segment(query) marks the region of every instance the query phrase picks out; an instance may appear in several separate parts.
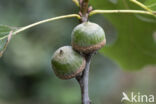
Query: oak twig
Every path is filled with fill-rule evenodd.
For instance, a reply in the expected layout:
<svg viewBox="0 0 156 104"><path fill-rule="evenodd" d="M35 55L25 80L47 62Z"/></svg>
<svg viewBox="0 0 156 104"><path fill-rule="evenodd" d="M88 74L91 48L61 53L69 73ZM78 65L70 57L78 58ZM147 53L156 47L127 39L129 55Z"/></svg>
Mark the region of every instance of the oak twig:
<svg viewBox="0 0 156 104"><path fill-rule="evenodd" d="M153 11L145 5L142 3L136 0L129 0L132 2L144 9L150 13L152 13L150 14L156 17L155 13L153 13Z"/></svg>
<svg viewBox="0 0 156 104"><path fill-rule="evenodd" d="M101 13L105 14L108 13L106 14L117 13L127 13L140 14L146 14L154 16L153 15L155 13L156 13L154 10L153 13L153 14L152 14L148 11L138 10L94 10L90 12L89 16L91 16L95 14L103 14Z"/></svg>
<svg viewBox="0 0 156 104"><path fill-rule="evenodd" d="M81 18L81 22L85 22L88 21L88 14L89 16L88 9L88 4L89 0L80 0L80 8Z"/></svg>
<svg viewBox="0 0 156 104"><path fill-rule="evenodd" d="M84 70L81 75L76 77L76 79L78 82L80 86L81 90L81 92L82 104L91 104L90 97L89 99L88 85L89 77L89 73L91 58L93 54L94 53L89 53L91 54L86 54L84 55L86 60L86 65ZM81 22L85 22L88 21L89 11L90 13L88 6L88 4L89 0L81 0L79 1L80 5L80 10Z"/></svg>
<svg viewBox="0 0 156 104"><path fill-rule="evenodd" d="M86 56L85 54L86 62L86 66L81 76L76 77L76 78L79 83L81 90L82 99L81 97L82 100L82 104L91 104L91 102L89 96L88 86L89 76L90 65L92 54L87 54Z"/></svg>
<svg viewBox="0 0 156 104"><path fill-rule="evenodd" d="M22 27L19 29L18 29L11 34L14 35L15 35L30 28L34 27L41 24L49 22L56 20L67 18L70 18L75 17L79 19L80 19L80 16L77 14L68 14L70 15L65 15L51 18L40 21L37 22L26 26ZM1 38L0 39L1 40L6 38L10 35L7 35Z"/></svg>

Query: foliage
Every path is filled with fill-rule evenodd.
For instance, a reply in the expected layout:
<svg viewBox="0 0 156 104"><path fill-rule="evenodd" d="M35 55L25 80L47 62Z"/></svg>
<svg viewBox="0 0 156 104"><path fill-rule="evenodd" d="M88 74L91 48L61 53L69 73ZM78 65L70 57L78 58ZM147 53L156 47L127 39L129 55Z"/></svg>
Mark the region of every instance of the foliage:
<svg viewBox="0 0 156 104"><path fill-rule="evenodd" d="M104 14L105 17L113 24L117 31L118 37L118 38L114 44L113 45L109 45L103 48L100 52L107 56L111 57L114 60L124 69L131 69L129 70L139 69L146 65L152 65L156 64L156 45L153 36L156 30L156 18L155 18L151 16L140 15L136 14L137 15L131 14ZM138 9L138 6L136 6L130 2L126 0L114 0L117 2L113 2L110 0L95 0L97 1L91 0L91 3L95 8L100 9ZM156 4L156 1L154 0L153 0L152 5L154 1ZM149 1L151 0L146 0Z"/></svg>
<svg viewBox="0 0 156 104"><path fill-rule="evenodd" d="M11 38L11 36L12 34L9 33L15 29L12 29L11 27L4 25L0 25L0 58L3 54L3 53L5 50ZM10 34L10 38L9 36L5 38L4 37L8 35L9 35Z"/></svg>
<svg viewBox="0 0 156 104"><path fill-rule="evenodd" d="M154 0L146 0L144 3L147 7L153 10L156 10L156 1Z"/></svg>

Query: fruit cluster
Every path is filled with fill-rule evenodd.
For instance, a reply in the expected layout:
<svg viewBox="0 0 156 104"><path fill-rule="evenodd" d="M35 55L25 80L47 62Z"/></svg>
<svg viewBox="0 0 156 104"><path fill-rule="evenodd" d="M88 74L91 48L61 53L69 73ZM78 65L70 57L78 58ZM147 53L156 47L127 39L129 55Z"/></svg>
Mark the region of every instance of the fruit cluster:
<svg viewBox="0 0 156 104"><path fill-rule="evenodd" d="M73 32L72 33L72 38L71 36L72 43L71 41L72 46L65 46L58 49L54 54L51 61L52 67L57 77L61 78L62 79L70 79L75 77L81 73L85 68L86 64L86 61L83 55L84 54L89 54L94 52L95 51L96 51L102 47L106 44L105 34L102 28L98 25L94 23L89 22L85 22L81 24L80 24L74 28ZM81 53L83 54L80 54Z"/></svg>

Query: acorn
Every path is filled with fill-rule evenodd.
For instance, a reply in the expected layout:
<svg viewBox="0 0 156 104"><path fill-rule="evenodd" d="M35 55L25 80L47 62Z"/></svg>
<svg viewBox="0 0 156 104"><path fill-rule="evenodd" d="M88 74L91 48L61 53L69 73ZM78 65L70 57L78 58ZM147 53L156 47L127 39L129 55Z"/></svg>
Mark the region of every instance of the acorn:
<svg viewBox="0 0 156 104"><path fill-rule="evenodd" d="M86 64L86 62L85 58L75 51L73 50L71 46L66 46L59 48L54 54L51 61L52 67L57 77L61 78L62 79L70 79L75 77L81 73L85 68Z"/></svg>
<svg viewBox="0 0 156 104"><path fill-rule="evenodd" d="M72 33L72 47L76 50L83 53L91 53L95 51L96 51L102 47L106 44L106 40L105 35L103 28L98 25L98 24L90 22L85 22L81 24L80 24L74 28L73 32Z"/></svg>

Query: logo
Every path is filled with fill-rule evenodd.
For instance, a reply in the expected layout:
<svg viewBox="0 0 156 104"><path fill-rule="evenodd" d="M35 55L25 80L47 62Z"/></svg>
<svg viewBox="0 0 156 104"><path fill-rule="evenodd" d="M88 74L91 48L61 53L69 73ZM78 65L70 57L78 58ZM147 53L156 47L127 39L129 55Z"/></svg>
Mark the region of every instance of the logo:
<svg viewBox="0 0 156 104"><path fill-rule="evenodd" d="M123 96L121 100L121 102L126 101L136 103L151 103L155 102L155 98L154 95L146 95L139 93L141 92L136 93L132 92L129 94L129 97L124 91L122 94Z"/></svg>

